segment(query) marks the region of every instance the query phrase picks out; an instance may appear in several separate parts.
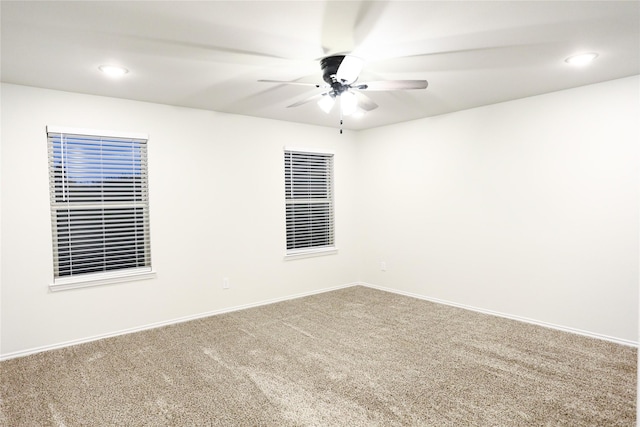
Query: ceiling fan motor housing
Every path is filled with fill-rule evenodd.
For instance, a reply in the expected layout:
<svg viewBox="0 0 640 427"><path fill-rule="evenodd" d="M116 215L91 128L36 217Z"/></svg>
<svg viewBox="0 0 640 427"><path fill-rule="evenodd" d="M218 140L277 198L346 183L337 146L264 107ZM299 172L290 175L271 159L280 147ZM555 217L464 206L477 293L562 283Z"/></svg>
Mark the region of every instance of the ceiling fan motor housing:
<svg viewBox="0 0 640 427"><path fill-rule="evenodd" d="M320 64L323 72L323 80L330 85L335 90L337 95L338 95L346 89L341 82L336 81L335 76L337 73L338 69L345 57L344 55L336 55L327 57L321 60Z"/></svg>

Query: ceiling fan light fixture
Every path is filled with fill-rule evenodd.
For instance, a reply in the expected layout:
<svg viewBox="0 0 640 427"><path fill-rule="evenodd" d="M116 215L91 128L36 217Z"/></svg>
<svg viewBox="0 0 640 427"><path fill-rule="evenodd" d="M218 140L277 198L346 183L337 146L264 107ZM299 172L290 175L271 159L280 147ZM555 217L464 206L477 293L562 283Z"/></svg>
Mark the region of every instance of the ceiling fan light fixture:
<svg viewBox="0 0 640 427"><path fill-rule="evenodd" d="M571 65L580 66L584 66L589 64L598 57L598 54L594 52L590 52L586 53L583 53L571 56L565 59L565 62Z"/></svg>
<svg viewBox="0 0 640 427"><path fill-rule="evenodd" d="M349 55L332 55L319 60L325 85L306 83L298 81L286 81L265 79L257 80L261 82L310 86L323 89L323 93L317 93L287 106L287 108L296 107L315 101L323 111L328 114L332 111L337 100L339 101L340 123L340 133L342 133L343 117L360 118L370 111L375 109L379 106L362 91L389 91L426 89L428 85L427 80L395 80L373 81L355 84L363 65L362 59Z"/></svg>
<svg viewBox="0 0 640 427"><path fill-rule="evenodd" d="M350 55L346 55L342 60L338 69L336 73L336 78L338 81L350 84L356 81L362 69L363 65L363 61L359 58Z"/></svg>
<svg viewBox="0 0 640 427"><path fill-rule="evenodd" d="M328 95L324 95L318 102L318 106L326 113L329 114L333 107L335 103L335 99L331 96L327 94Z"/></svg>
<svg viewBox="0 0 640 427"><path fill-rule="evenodd" d="M356 112L358 105L357 99L355 93L349 91L345 91L340 95L341 101L341 110L343 115L347 116L352 114Z"/></svg>

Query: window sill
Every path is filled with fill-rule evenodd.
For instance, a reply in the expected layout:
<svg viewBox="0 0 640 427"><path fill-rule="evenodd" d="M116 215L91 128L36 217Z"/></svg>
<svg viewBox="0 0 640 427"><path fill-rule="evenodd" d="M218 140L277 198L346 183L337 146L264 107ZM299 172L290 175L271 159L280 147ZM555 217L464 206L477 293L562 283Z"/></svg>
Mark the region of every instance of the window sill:
<svg viewBox="0 0 640 427"><path fill-rule="evenodd" d="M334 247L329 247L327 248L312 249L296 250L288 251L284 257L284 260L292 260L313 257L323 256L328 255L337 254L338 249Z"/></svg>
<svg viewBox="0 0 640 427"><path fill-rule="evenodd" d="M49 285L49 290L53 292L82 288L106 285L118 283L142 280L151 279L156 277L156 272L146 268L132 271L112 273L104 273L90 274L67 278L54 279L54 283Z"/></svg>

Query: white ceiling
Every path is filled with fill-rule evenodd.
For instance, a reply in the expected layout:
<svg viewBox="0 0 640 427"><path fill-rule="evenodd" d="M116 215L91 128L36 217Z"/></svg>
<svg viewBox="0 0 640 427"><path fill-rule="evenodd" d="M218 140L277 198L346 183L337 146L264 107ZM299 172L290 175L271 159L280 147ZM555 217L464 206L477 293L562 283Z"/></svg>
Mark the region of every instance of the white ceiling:
<svg viewBox="0 0 640 427"><path fill-rule="evenodd" d="M296 122L338 127L338 109L326 116L313 102L293 109L286 106L322 91L313 87L264 83L258 79L292 80L323 84L319 60L326 55L349 52L366 60L359 82L375 80L424 79L430 81L427 90L368 93L380 107L359 119L346 117L344 128L358 130L445 113L623 77L640 74L640 1L512 1L508 2L452 1L235 1L23 2L1 1L1 74L2 82L182 106ZM585 51L599 52L597 60L587 68L574 68L563 61L568 55ZM131 71L119 80L108 79L97 70L100 64L119 64Z"/></svg>

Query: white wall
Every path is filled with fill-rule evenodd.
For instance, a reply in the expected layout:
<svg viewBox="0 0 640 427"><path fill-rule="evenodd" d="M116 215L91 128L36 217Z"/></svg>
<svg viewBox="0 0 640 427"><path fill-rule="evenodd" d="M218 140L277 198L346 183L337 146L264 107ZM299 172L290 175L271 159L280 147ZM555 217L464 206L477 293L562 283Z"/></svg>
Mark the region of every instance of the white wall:
<svg viewBox="0 0 640 427"><path fill-rule="evenodd" d="M359 133L360 212L363 223L361 279L369 284L459 304L632 342L638 341L638 258L640 103L639 80L637 76L367 131ZM380 271L380 261L386 261L387 272Z"/></svg>
<svg viewBox="0 0 640 427"><path fill-rule="evenodd" d="M336 130L212 112L2 84L2 208L1 317L0 354L4 356L170 320L353 283L358 280L357 221L355 200L356 184L354 135L346 131L342 136ZM149 154L152 260L158 279L53 293L47 291L52 279L52 253L45 126L50 125L149 133ZM335 154L337 255L290 261L285 261L283 146L333 150ZM223 277L230 277L232 289L223 291L221 287Z"/></svg>
<svg viewBox="0 0 640 427"><path fill-rule="evenodd" d="M332 129L167 106L2 84L1 173L0 356L8 357L37 349L200 314L360 282L637 343L638 285L639 81L638 76L580 88L342 136ZM158 279L53 293L47 290L53 278L45 128L46 124L149 133L152 258ZM338 255L284 262L283 146L325 148L335 152ZM230 277L233 289L221 290L222 277ZM380 260L387 262L387 272L379 271Z"/></svg>

